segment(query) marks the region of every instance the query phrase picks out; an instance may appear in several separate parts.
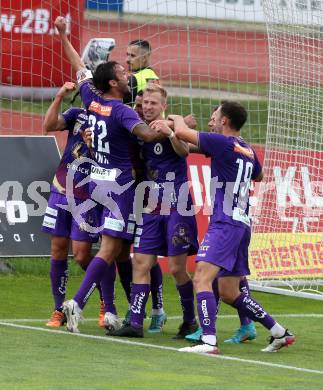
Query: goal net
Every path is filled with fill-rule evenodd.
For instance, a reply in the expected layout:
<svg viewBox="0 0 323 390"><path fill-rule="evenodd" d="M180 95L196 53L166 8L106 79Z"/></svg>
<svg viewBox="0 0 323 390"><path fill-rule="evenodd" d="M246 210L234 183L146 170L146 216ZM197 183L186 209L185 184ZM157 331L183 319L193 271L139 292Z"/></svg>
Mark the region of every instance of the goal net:
<svg viewBox="0 0 323 390"><path fill-rule="evenodd" d="M258 204L253 207L254 219L254 233L250 251L250 264L255 287L267 288L279 284L291 292L319 291L323 268L322 215L323 198L322 177L322 34L320 27L323 16L322 1L292 0L163 0L86 0L85 6L76 0L50 1L26 1L2 0L0 7L1 54L0 119L0 135L41 134L43 117L58 87L65 81L76 79L66 61L53 24L57 15L66 15L69 22L70 37L76 49L82 52L92 38L111 38L115 45L110 54L110 58L126 65L126 49L129 42L136 39L148 40L152 46L151 65L168 91L168 112L186 115L193 112L196 117L199 130L205 130L214 107L223 99L238 100L247 108L249 117L242 134L245 139L254 145L264 165L266 177L265 183L255 190ZM210 200L206 190L209 182L209 169L207 160L190 155L189 171L193 184L193 195L198 206ZM197 215L200 239L206 230L208 217L201 212ZM65 136L61 133L58 138L60 148L64 148ZM70 107L67 99L61 109ZM77 97L73 105L81 104Z"/></svg>
<svg viewBox="0 0 323 390"><path fill-rule="evenodd" d="M295 1L264 0L263 4L268 34L270 70L270 84L268 121L264 160L265 182L260 185L254 225L253 243L250 253L256 272L258 283L273 293L277 288L271 286L285 286L289 292L306 297L321 291L323 267L323 153L322 145L323 123L323 47L322 35L323 5L320 1ZM311 296L323 300L320 294Z"/></svg>

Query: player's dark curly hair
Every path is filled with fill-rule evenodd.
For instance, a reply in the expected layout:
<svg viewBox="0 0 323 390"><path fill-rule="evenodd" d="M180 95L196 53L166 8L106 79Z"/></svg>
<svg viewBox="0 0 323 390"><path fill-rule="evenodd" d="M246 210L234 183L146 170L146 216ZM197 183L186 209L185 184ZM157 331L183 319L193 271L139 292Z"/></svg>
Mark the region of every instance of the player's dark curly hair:
<svg viewBox="0 0 323 390"><path fill-rule="evenodd" d="M103 92L104 93L108 92L110 90L110 86L109 81L113 80L117 80L117 78L115 68L117 64L118 66L118 62L114 61L109 61L100 64L97 66L93 74L93 84L95 88Z"/></svg>
<svg viewBox="0 0 323 390"><path fill-rule="evenodd" d="M220 102L221 111L222 115L226 116L230 121L230 126L237 131L239 131L245 123L248 115L246 109L241 105L237 102L224 100Z"/></svg>

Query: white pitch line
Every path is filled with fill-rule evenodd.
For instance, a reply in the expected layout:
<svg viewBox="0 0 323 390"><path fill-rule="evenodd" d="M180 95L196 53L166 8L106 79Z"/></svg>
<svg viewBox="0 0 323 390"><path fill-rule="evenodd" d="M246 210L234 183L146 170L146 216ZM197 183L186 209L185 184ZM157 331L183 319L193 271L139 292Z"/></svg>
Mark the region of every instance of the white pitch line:
<svg viewBox="0 0 323 390"><path fill-rule="evenodd" d="M49 333L66 335L71 336L104 341L109 342L122 344L129 345L134 345L142 347L148 347L153 349L166 350L177 352L185 353L176 348L172 347L164 346L141 342L131 341L113 337L100 336L84 334L70 333L66 331L49 329L45 328L36 327L20 325L11 323L1 322L0 320L0 325L15 328L45 332ZM303 368L299 367L266 362L257 360L244 359L231 356L216 355L204 354L198 354L198 355L211 358L216 358L222 360L226 360L257 365L284 369L301 372L313 374L323 375L323 371Z"/></svg>
<svg viewBox="0 0 323 390"><path fill-rule="evenodd" d="M294 313L289 314L273 314L270 316L280 318L278 317L285 318L323 318L323 314L321 313L308 313L304 314L298 313ZM0 319L0 322L6 322L17 323L28 322L26 323L35 322L44 322L48 321L48 318L44 319L38 319L26 318L24 319ZM233 314L231 315L220 315L219 314L218 319L228 319L237 318L237 314ZM182 319L182 316L169 316L168 315L167 320L178 320ZM98 321L98 318L85 318L83 322L87 322ZM151 318L146 318L145 320L149 320Z"/></svg>

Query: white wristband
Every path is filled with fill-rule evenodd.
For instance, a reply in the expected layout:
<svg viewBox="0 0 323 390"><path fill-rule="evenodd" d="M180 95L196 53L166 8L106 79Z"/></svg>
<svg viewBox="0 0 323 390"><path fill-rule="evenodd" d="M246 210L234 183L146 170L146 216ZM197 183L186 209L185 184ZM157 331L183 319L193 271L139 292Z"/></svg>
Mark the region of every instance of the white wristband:
<svg viewBox="0 0 323 390"><path fill-rule="evenodd" d="M175 136L174 132L172 130L168 137L171 141Z"/></svg>
<svg viewBox="0 0 323 390"><path fill-rule="evenodd" d="M81 68L83 69L78 70L76 74L77 75L77 79L78 83L79 84L86 80L91 79L93 78L92 73L91 71L85 68Z"/></svg>

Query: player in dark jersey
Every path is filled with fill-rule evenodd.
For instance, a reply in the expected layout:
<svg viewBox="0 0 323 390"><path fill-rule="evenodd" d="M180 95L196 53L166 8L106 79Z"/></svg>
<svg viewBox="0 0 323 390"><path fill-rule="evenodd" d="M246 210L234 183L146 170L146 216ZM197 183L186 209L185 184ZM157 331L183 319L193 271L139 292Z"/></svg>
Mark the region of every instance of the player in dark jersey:
<svg viewBox="0 0 323 390"><path fill-rule="evenodd" d="M164 310L163 297L163 278L162 269L157 261L156 264L151 268L150 273L150 283L152 304L151 322L147 332L153 333L157 333L161 331L166 318L166 314ZM137 170L139 178L138 184L142 180L144 180L144 162L142 159L142 154L140 150L140 145L137 150ZM143 94L142 90L137 93L135 100L135 104L134 109L138 114L140 118L144 119L142 106ZM127 321L124 323L130 325L130 317L131 309L127 313ZM132 263L131 265L131 275L132 273Z"/></svg>
<svg viewBox="0 0 323 390"><path fill-rule="evenodd" d="M149 190L146 194L147 204L142 215L142 221L137 224L134 243L133 277L132 292L133 298L131 308L130 325L123 327L112 335L127 337L142 337L145 308L150 288L150 270L157 260L157 256L168 256L170 269L175 279L183 310L183 322L176 337L181 338L197 329L197 324L195 319L193 285L191 279L186 270L187 255L195 254L198 248L196 220L194 215L181 215L179 207L191 209L192 201L188 188L187 168L186 157L188 153L188 146L175 137L172 130L165 126L164 132L169 138L159 142L142 143L142 154L145 172L143 185L150 184ZM149 84L144 91L142 104L144 120L148 123L162 118L166 107L167 92L160 85ZM163 312L156 314L156 327L162 328L166 318ZM149 202L150 191L156 192L157 203L152 209ZM186 185L187 195L185 205L179 203L180 193Z"/></svg>
<svg viewBox="0 0 323 390"><path fill-rule="evenodd" d="M51 191L43 222L42 231L51 235L51 256L50 275L52 291L55 305L52 315L46 325L50 327L58 327L63 325L65 317L62 311L62 305L65 299L65 294L68 277L68 265L67 258L71 240L74 259L85 270L90 262L92 243L98 241L98 235L84 230L72 216L71 212L60 207L60 205L67 205L67 172L75 167L72 185L70 189L77 205L89 197L89 190L88 185L78 187L79 183L90 173L90 166L88 162L81 162L84 158L89 157L89 150L83 140L82 133L87 126L87 114L84 109L72 108L59 115L60 106L63 98L75 89L75 83L67 82L57 93L45 116L44 126L45 132L68 130L67 142L59 165L56 171L51 187ZM88 222L95 223L96 217L96 210L94 209L83 216ZM101 301L103 301L102 294L100 289Z"/></svg>
<svg viewBox="0 0 323 390"><path fill-rule="evenodd" d="M89 116L89 124L92 131L92 145L94 153L94 162L91 168L92 198L103 205L101 216L101 229L102 239L99 251L90 263L80 288L72 300L67 301L62 305L67 318L67 329L72 332L79 332L78 324L82 317L82 311L89 297L96 286L100 283L105 272L121 252L124 240L132 241L135 227L135 220L133 212L133 205L135 189L132 164L130 151L133 140L133 134L148 142L163 138L158 132L152 129L140 119L135 111L122 103L122 99L129 91L127 74L124 68L116 62L109 62L98 65L93 75L86 69L78 54L69 41L66 34L66 20L62 17L58 17L55 22L66 54L73 68L77 72L81 98Z"/></svg>
<svg viewBox="0 0 323 390"><path fill-rule="evenodd" d="M277 322L251 297L240 291L239 286L241 276L250 274L248 263L248 248L250 241L251 233L249 213L249 193L251 180L260 181L263 176L262 169L255 152L243 139L240 135L240 130L247 118L246 110L239 104L234 102L223 101L210 118L214 122L213 133L199 133L187 127L182 117L178 116L169 117L174 121L175 134L178 138L191 143L199 147L200 151L211 158L211 189L212 209L208 230L200 247L197 257L197 266L194 278L194 284L197 295L198 313L203 332L200 343L192 347L183 348L182 351L214 354L218 353L215 322L217 309L212 287L213 280L218 276L220 297L225 302L231 305L251 319L260 323L270 331L271 335L269 345L262 350L266 352L275 352L281 348L290 345L295 341L295 337Z"/></svg>

